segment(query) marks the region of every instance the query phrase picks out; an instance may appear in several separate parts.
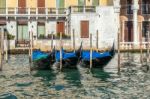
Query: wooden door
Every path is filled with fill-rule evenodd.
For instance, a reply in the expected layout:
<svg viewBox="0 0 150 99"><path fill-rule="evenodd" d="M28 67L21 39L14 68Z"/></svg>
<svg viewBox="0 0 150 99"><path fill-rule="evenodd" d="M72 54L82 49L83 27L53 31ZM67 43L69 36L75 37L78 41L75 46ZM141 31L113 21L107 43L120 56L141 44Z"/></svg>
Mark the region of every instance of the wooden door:
<svg viewBox="0 0 150 99"><path fill-rule="evenodd" d="M37 6L38 4L38 13L41 14L45 14L45 0L38 0L37 4L38 2Z"/></svg>
<svg viewBox="0 0 150 99"><path fill-rule="evenodd" d="M65 22L57 22L57 33L63 33L64 35L65 27Z"/></svg>
<svg viewBox="0 0 150 99"><path fill-rule="evenodd" d="M18 5L19 9L18 10L19 14L22 14L26 12L26 0L18 0Z"/></svg>
<svg viewBox="0 0 150 99"><path fill-rule="evenodd" d="M80 25L81 33L81 38L89 38L89 21L81 21Z"/></svg>

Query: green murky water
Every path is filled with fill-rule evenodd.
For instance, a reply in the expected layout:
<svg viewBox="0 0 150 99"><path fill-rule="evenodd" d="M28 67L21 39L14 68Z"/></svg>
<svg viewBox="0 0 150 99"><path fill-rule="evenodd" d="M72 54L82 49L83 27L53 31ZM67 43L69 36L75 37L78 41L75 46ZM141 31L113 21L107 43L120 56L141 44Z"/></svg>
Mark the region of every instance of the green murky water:
<svg viewBox="0 0 150 99"><path fill-rule="evenodd" d="M55 70L39 71L33 71L30 73L29 68L28 55L10 55L8 63L3 62L3 70L0 74L0 99L53 99L51 98L58 99L72 99L70 98L77 99L150 99L150 80L149 63L143 63L143 66L140 62L140 54L136 53L132 54L122 53L121 56L121 73L119 76L117 73L117 55L111 60L109 64L107 64L103 70L101 69L93 69L89 72L88 68L83 68L79 66L78 65L78 69L64 69L64 71L63 72L59 72ZM143 58L145 57L147 56L143 56Z"/></svg>

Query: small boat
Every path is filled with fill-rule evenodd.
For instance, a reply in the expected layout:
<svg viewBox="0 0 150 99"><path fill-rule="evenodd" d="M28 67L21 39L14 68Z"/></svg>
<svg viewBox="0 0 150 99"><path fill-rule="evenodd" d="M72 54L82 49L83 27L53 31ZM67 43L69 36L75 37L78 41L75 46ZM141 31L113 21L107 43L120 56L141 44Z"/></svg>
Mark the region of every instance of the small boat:
<svg viewBox="0 0 150 99"><path fill-rule="evenodd" d="M33 69L40 69L41 70L50 69L50 64L51 66L53 62L54 64L54 51L53 51L49 53L43 52L39 50L35 50L35 52L34 50L32 56L33 66L34 64Z"/></svg>
<svg viewBox="0 0 150 99"><path fill-rule="evenodd" d="M76 66L79 61L80 55L81 55L82 43L81 44L81 45L78 50L74 51L66 52L68 51L65 51L62 47L62 52L61 50L62 54L62 65L63 67L72 68L76 68ZM55 59L57 66L58 67L60 63L60 51L56 50L58 51L55 51Z"/></svg>
<svg viewBox="0 0 150 99"><path fill-rule="evenodd" d="M102 67L109 62L111 60L115 53L114 48L114 43L112 47L109 51L102 52L94 51L92 51L92 67L104 68ZM81 54L81 58L80 65L84 67L89 67L90 63L90 51L88 50L86 51L82 51Z"/></svg>

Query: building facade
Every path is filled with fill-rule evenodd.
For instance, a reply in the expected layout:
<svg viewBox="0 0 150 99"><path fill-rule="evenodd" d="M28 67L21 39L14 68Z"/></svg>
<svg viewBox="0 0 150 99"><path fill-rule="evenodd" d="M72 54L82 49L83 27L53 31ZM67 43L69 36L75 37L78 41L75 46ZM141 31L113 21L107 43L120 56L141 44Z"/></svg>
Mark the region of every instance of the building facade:
<svg viewBox="0 0 150 99"><path fill-rule="evenodd" d="M89 38L90 33L88 32L92 32L92 27L94 30L94 34L99 27L96 28L91 26L96 24L96 19L95 21L94 16L98 17L100 16L98 12L99 7L113 6L113 0L0 0L0 26L6 27L7 32L10 34L15 36L15 43L19 43L20 41L24 41L29 40L29 33L32 32L33 34L34 39L38 40L39 39L45 39L50 38L52 33L58 36L61 32L64 35L68 36L68 37L72 35L73 29L74 31L79 33L81 38ZM78 19L79 18L78 22L79 24L74 23L76 19ZM93 22L89 20L94 20ZM93 24L94 21L95 24ZM75 26L73 25L76 24Z"/></svg>
<svg viewBox="0 0 150 99"><path fill-rule="evenodd" d="M148 34L150 30L150 26L149 22L150 16L149 17L150 13L150 1L148 0L120 0L121 9L120 14L120 20L121 36L121 42L124 43L131 43L129 44L138 43L138 44L139 46L141 44L139 44L141 42L145 42L145 44L148 40L147 37L148 39Z"/></svg>

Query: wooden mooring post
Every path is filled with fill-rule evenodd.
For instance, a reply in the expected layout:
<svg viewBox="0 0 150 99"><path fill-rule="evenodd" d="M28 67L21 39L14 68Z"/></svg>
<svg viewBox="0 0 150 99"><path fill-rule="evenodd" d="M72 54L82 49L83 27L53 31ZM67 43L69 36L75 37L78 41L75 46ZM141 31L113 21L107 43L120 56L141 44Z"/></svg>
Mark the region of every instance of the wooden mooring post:
<svg viewBox="0 0 150 99"><path fill-rule="evenodd" d="M90 34L90 69L92 69L92 34Z"/></svg>
<svg viewBox="0 0 150 99"><path fill-rule="evenodd" d="M96 46L98 52L99 44L99 33L97 29L96 38Z"/></svg>
<svg viewBox="0 0 150 99"><path fill-rule="evenodd" d="M29 31L29 63L31 63L31 33Z"/></svg>
<svg viewBox="0 0 150 99"><path fill-rule="evenodd" d="M142 33L140 31L140 61L142 65L143 63L143 46L142 43L143 45L142 38Z"/></svg>
<svg viewBox="0 0 150 99"><path fill-rule="evenodd" d="M3 35L2 37L3 33L3 28L0 28L0 70L2 70L2 64L3 66L2 62L3 58L2 52L3 40Z"/></svg>
<svg viewBox="0 0 150 99"><path fill-rule="evenodd" d="M120 30L118 30L118 74L120 74Z"/></svg>
<svg viewBox="0 0 150 99"><path fill-rule="evenodd" d="M5 57L7 63L8 61L8 42L7 35L7 31L3 32L5 33Z"/></svg>
<svg viewBox="0 0 150 99"><path fill-rule="evenodd" d="M75 53L75 30L73 28L73 49Z"/></svg>
<svg viewBox="0 0 150 99"><path fill-rule="evenodd" d="M148 30L147 35L147 42L148 40L147 47L147 62L149 62L150 58L149 60L150 48L150 37L149 39L150 35L150 32Z"/></svg>
<svg viewBox="0 0 150 99"><path fill-rule="evenodd" d="M51 52L53 49L53 42L54 36L52 31L51 36Z"/></svg>
<svg viewBox="0 0 150 99"><path fill-rule="evenodd" d="M30 68L30 72L31 70L32 59L33 47L33 32L31 30L29 33L29 40L30 38L29 43L29 58Z"/></svg>
<svg viewBox="0 0 150 99"><path fill-rule="evenodd" d="M33 32L31 32L31 63L32 61L33 49L33 43L34 45L33 38Z"/></svg>
<svg viewBox="0 0 150 99"><path fill-rule="evenodd" d="M60 72L62 69L62 33L60 31Z"/></svg>

